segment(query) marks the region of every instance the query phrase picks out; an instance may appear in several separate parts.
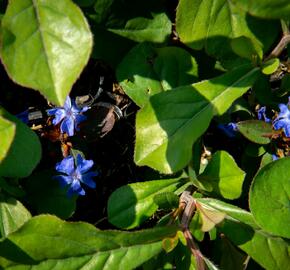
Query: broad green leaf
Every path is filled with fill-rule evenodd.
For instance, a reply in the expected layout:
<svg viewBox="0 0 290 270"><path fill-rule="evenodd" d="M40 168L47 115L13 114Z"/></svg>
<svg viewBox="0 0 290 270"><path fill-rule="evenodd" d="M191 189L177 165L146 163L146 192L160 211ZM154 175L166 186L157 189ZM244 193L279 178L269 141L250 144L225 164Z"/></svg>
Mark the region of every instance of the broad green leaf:
<svg viewBox="0 0 290 270"><path fill-rule="evenodd" d="M237 123L237 126L240 133L248 139L253 142L259 144L266 144L270 143L270 139L272 132L272 128L270 124L260 120L245 120L247 121L242 121Z"/></svg>
<svg viewBox="0 0 290 270"><path fill-rule="evenodd" d="M276 23L256 19L249 16L242 10L234 6L231 1L223 0L180 0L177 8L176 25L177 31L182 42L191 48L196 49L200 49L204 48L211 55L221 58L233 58L234 53L231 53L231 39L237 38L243 36L252 40L255 47L260 49L257 51L267 50L274 40L270 33L272 33L275 37L278 30Z"/></svg>
<svg viewBox="0 0 290 270"><path fill-rule="evenodd" d="M289 228L290 220L290 188L289 175L290 157L285 157L269 164L262 168L255 177L250 190L250 208L257 223L265 230L279 236L290 238L290 232Z"/></svg>
<svg viewBox="0 0 290 270"><path fill-rule="evenodd" d="M2 117L0 117L0 163L6 156L13 141L15 134L16 130L16 126L14 123L7 120Z"/></svg>
<svg viewBox="0 0 290 270"><path fill-rule="evenodd" d="M198 203L206 205L227 214L223 223L218 228L223 233L237 246L251 256L254 260L267 269L272 270L286 270L290 263L290 242L285 239L271 235L266 232L261 230L261 228L257 226L251 213L232 205L213 199L202 199L196 199Z"/></svg>
<svg viewBox="0 0 290 270"><path fill-rule="evenodd" d="M179 202L179 198L175 193L171 192L163 192L165 193L160 193L155 195L153 199L156 205L157 203L158 207L158 208L166 210L171 210L175 208L178 208Z"/></svg>
<svg viewBox="0 0 290 270"><path fill-rule="evenodd" d="M270 163L273 162L273 155L267 152L263 155L263 156L261 160L260 166L259 169L260 169Z"/></svg>
<svg viewBox="0 0 290 270"><path fill-rule="evenodd" d="M157 93L171 89L180 86L189 84L197 81L198 72L197 68L197 64L194 58L185 50L177 47L154 48L152 44L144 43L133 48L125 57L118 67L117 72L117 77L121 85L126 93L138 106L143 107L148 102L149 97Z"/></svg>
<svg viewBox="0 0 290 270"><path fill-rule="evenodd" d="M226 270L245 270L245 265L247 265L247 255L241 251L232 244L228 238L221 234L220 238L215 241L214 246L214 255L217 254L219 255L219 263L218 263L221 269Z"/></svg>
<svg viewBox="0 0 290 270"><path fill-rule="evenodd" d="M15 231L22 226L25 222L31 218L31 214L29 212L22 204L22 203L15 199L11 197L4 196L3 194L0 194L0 238L5 237L9 234Z"/></svg>
<svg viewBox="0 0 290 270"><path fill-rule="evenodd" d="M173 173L183 168L190 161L193 143L205 132L213 116L217 114L223 114L235 100L248 90L255 80L259 72L257 68L253 68L246 65L236 69L219 77L183 87L157 94L151 97L148 103L137 113L136 128L136 141L134 158L137 165L146 165L164 173Z"/></svg>
<svg viewBox="0 0 290 270"><path fill-rule="evenodd" d="M226 219L229 219L239 221L248 225L254 228L259 228L256 224L252 214L238 207L222 201L216 199L208 198L196 198L196 201L203 206L207 206L209 208L214 209L220 212L223 212L227 214Z"/></svg>
<svg viewBox="0 0 290 270"><path fill-rule="evenodd" d="M9 75L13 80L21 85L40 91L49 101L57 105L63 105L64 101L88 60L92 49L92 35L85 18L80 9L70 0L24 0L20 1L16 0L10 0L6 12L2 20L2 40L0 50L1 58Z"/></svg>
<svg viewBox="0 0 290 270"><path fill-rule="evenodd" d="M27 270L32 268L36 270L49 269L64 269L77 270L82 268L90 270L101 269L134 269L146 261L155 256L162 251L162 239L172 237L177 233L177 227L167 227L145 230L131 233L118 231L102 231L87 223L78 222L74 223L63 221L53 216L45 215L41 215L31 219L19 230L11 234L5 239L0 242L0 267L7 269L14 270L18 269Z"/></svg>
<svg viewBox="0 0 290 270"><path fill-rule="evenodd" d="M262 72L267 75L269 75L275 72L278 68L280 64L280 62L278 58L274 58L269 60L264 63L263 62L262 68Z"/></svg>
<svg viewBox="0 0 290 270"><path fill-rule="evenodd" d="M215 226L216 225L223 221L226 215L226 214L215 209L209 207L205 205L197 204L197 208L202 220L202 225L201 229L203 232L207 232L214 228Z"/></svg>
<svg viewBox="0 0 290 270"><path fill-rule="evenodd" d="M225 220L223 224L219 229L222 233L226 235L235 245L245 252L253 259L263 267L268 270L284 270L289 268L290 262L290 242L285 239L271 235L260 229L254 229L242 223L229 220Z"/></svg>
<svg viewBox="0 0 290 270"><path fill-rule="evenodd" d="M257 1L245 0L232 0L234 1L230 1L235 4L240 8L248 12L252 15L261 17L266 18L278 18L276 19L284 18L285 20L289 20L290 8L290 4L288 0L274 0L276 1L268 0L261 0Z"/></svg>
<svg viewBox="0 0 290 270"><path fill-rule="evenodd" d="M1 177L0 178L0 190L2 189L4 192L12 196L13 197L22 197L25 195L25 191L20 187L18 183L18 179L15 181L11 181L16 179L5 179Z"/></svg>
<svg viewBox="0 0 290 270"><path fill-rule="evenodd" d="M224 151L217 151L212 157L212 158L202 174L197 178L203 185L207 191L212 192L221 196L227 199L235 199L239 198L242 192L242 187L245 176L245 172L240 169L231 155Z"/></svg>
<svg viewBox="0 0 290 270"><path fill-rule="evenodd" d="M41 147L40 142L36 134L27 126L15 117L0 107L0 115L4 117L10 121L14 122L16 128L15 132L15 136L12 144L7 154L5 159L1 162L0 167L0 176L11 177L20 177L18 178L26 177L31 174L32 171L36 166L40 160L41 156Z"/></svg>
<svg viewBox="0 0 290 270"><path fill-rule="evenodd" d="M246 37L242 36L240 37L234 38L231 42L231 46L234 52L238 55L244 58L246 58L252 61L256 59L254 58L257 58L256 61L258 60L262 60L263 56L263 52L261 48L262 47L257 46L257 44L254 44L251 39L250 39Z"/></svg>
<svg viewBox="0 0 290 270"><path fill-rule="evenodd" d="M139 226L141 224L153 214L158 209L158 205L154 202L154 196L166 192L173 192L177 190L184 182L178 178L177 179L163 180L159 180L135 183L123 186L114 191L110 197L108 203L108 218L111 223L116 226L120 228L129 229Z"/></svg>
<svg viewBox="0 0 290 270"><path fill-rule="evenodd" d="M169 19L165 14L165 0L158 1L152 0L142 1L128 0L124 1L116 0L97 0L94 7L95 12L90 15L92 22L92 28L95 40L94 45L93 57L102 59L114 66L116 66L130 49L138 42L146 42L163 43L169 36L171 32L171 23ZM99 37L103 37L100 41Z"/></svg>
<svg viewBox="0 0 290 270"><path fill-rule="evenodd" d="M196 211L190 223L190 230L192 234L195 239L201 242L204 238L205 232L202 230L201 229L204 225L204 224L200 211ZM186 240L185 243L186 245Z"/></svg>
<svg viewBox="0 0 290 270"><path fill-rule="evenodd" d="M61 187L58 181L52 178L59 173L54 170L45 170L33 174L25 180L25 189L27 193L27 200L32 208L38 214L46 213L55 215L63 219L69 218L73 214L75 210L76 204L76 197L68 197L67 193L67 189Z"/></svg>
<svg viewBox="0 0 290 270"><path fill-rule="evenodd" d="M171 31L171 23L168 17L165 13L156 14L152 13L150 18L139 17L128 20L125 25L123 29L116 29L110 28L107 30L121 36L137 42L149 41L157 43L161 43L165 41Z"/></svg>

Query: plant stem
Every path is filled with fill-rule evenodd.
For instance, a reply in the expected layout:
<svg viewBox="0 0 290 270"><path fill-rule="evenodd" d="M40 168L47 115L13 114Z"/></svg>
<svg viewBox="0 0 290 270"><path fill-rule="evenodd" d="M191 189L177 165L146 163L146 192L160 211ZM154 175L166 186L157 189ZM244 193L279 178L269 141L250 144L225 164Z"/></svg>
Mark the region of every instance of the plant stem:
<svg viewBox="0 0 290 270"><path fill-rule="evenodd" d="M282 52L286 46L290 43L290 33L289 33L285 35L284 35L276 46L265 60L267 60L278 57Z"/></svg>
<svg viewBox="0 0 290 270"><path fill-rule="evenodd" d="M189 225L193 216L196 207L195 206L195 202L189 191L184 191L181 196L180 199L180 207L178 208L184 209L183 214L181 220L181 225L184 236L187 242L187 245L194 257L195 257L196 261L197 270L205 270L204 258L198 247L195 242L189 229Z"/></svg>

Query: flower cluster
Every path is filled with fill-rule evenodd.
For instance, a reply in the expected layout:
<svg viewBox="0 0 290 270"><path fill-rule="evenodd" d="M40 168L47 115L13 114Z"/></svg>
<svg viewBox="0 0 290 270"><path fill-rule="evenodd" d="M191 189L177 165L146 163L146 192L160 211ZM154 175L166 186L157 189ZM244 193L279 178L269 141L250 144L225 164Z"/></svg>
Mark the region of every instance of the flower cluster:
<svg viewBox="0 0 290 270"><path fill-rule="evenodd" d="M290 138L290 109L289 111L290 103L290 98L289 96L289 101L287 105L283 104L279 104L279 106L280 112L276 118L275 120L274 118L273 125L274 129L277 130L282 129L284 132L286 137Z"/></svg>
<svg viewBox="0 0 290 270"><path fill-rule="evenodd" d="M69 185L68 194L70 196L74 194L85 195L85 192L81 185L81 182L91 188L96 188L96 183L91 179L99 174L95 172L88 172L92 167L94 163L92 160L85 160L79 153L76 158L76 167L75 162L73 156L69 156L65 158L60 162L56 164L56 170L66 175L60 175L53 177L58 180L59 180L62 186Z"/></svg>
<svg viewBox="0 0 290 270"><path fill-rule="evenodd" d="M86 120L86 116L85 116L81 114L89 109L89 107L85 107L81 108L77 107L74 101L71 101L70 97L68 95L65 102L63 107L58 107L51 109L47 110L48 115L54 115L55 117L52 122L55 126L56 125L60 123L60 129L63 134L64 132L68 134L68 136L73 136L75 131L75 130L79 130L78 128L78 124L83 121Z"/></svg>
<svg viewBox="0 0 290 270"><path fill-rule="evenodd" d="M276 118L272 121L271 122L271 119L266 116L266 107L264 106L260 108L257 112L258 116L258 119L264 121L268 123L270 123L272 122L273 128L276 130L283 130L286 137L290 138L290 109L289 111L290 103L290 98L289 96L289 101L287 105L283 104L278 104L280 111Z"/></svg>

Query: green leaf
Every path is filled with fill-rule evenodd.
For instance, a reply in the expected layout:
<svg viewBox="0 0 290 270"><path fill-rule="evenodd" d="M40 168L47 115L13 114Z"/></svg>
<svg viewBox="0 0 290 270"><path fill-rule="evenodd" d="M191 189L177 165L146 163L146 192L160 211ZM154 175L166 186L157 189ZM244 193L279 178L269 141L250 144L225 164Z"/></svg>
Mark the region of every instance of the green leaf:
<svg viewBox="0 0 290 270"><path fill-rule="evenodd" d="M165 193L160 193L155 195L153 199L155 204L157 204L159 209L170 210L176 208L178 208L179 202L179 198L175 193L171 192L163 192Z"/></svg>
<svg viewBox="0 0 290 270"><path fill-rule="evenodd" d="M226 215L226 214L217 210L212 208L205 205L199 204L197 202L197 208L202 220L202 225L201 229L203 232L207 232L214 228L216 225L223 221Z"/></svg>
<svg viewBox="0 0 290 270"><path fill-rule="evenodd" d="M15 117L0 107L0 115L4 117L10 121L14 122L16 128L15 135L13 142L7 154L5 159L1 162L0 167L0 176L9 177L18 177L20 178L29 176L40 160L41 156L41 147L40 142L36 134L27 126ZM17 164L17 166L14 165Z"/></svg>
<svg viewBox="0 0 290 270"><path fill-rule="evenodd" d="M205 48L208 54L225 59L229 59L235 56L231 51L231 39L237 38L242 36L250 39L254 45L255 48L258 48L259 54L262 49L266 51L274 41L273 36L276 36L275 32L279 31L275 23L256 19L249 16L242 10L234 6L231 1L223 0L180 0L177 8L176 23L176 29L182 42L191 48L196 49L200 49ZM268 32L264 32L266 28ZM274 33L272 35L268 33Z"/></svg>
<svg viewBox="0 0 290 270"><path fill-rule="evenodd" d="M246 253L263 267L268 270L283 270L289 268L290 260L290 243L288 240L268 234L260 229L254 229L242 223L229 220L225 220L222 227L219 228L221 232L225 234L233 243Z"/></svg>
<svg viewBox="0 0 290 270"><path fill-rule="evenodd" d="M208 207L209 208L214 209L227 214L226 219L229 219L239 221L250 226L254 228L259 228L256 224L252 214L240 208L225 202L216 199L208 198L196 198L196 201L203 206L203 205Z"/></svg>
<svg viewBox="0 0 290 270"><path fill-rule="evenodd" d="M0 117L0 163L5 158L14 139L15 134L16 130L16 126L14 123L7 120L2 117Z"/></svg>
<svg viewBox="0 0 290 270"><path fill-rule="evenodd" d="M280 60L278 58L274 58L267 61L268 62L263 63L262 68L262 72L267 75L269 75L275 72L278 68L280 64Z"/></svg>
<svg viewBox="0 0 290 270"><path fill-rule="evenodd" d="M137 165L146 165L164 173L173 173L183 168L190 160L192 152L192 145L206 130L213 116L217 114L223 114L235 100L248 90L255 80L258 74L258 69L250 67L247 65L238 68L226 74L216 78L191 85L185 86L161 93L155 95L150 98L150 102L145 105L137 114L136 125L136 141L134 158Z"/></svg>
<svg viewBox="0 0 290 270"><path fill-rule="evenodd" d="M242 192L242 187L245 176L245 172L240 169L231 155L224 151L217 151L212 157L212 158L202 174L197 178L203 185L207 191L212 192L221 196L227 199L235 199L239 198Z"/></svg>
<svg viewBox="0 0 290 270"><path fill-rule="evenodd" d="M33 174L28 178L26 180L25 185L25 189L27 193L27 200L33 209L36 210L37 214L47 213L52 214L64 219L68 218L74 213L76 205L76 196L72 197L68 197L67 193L67 189L61 187L58 181L52 178L58 174L55 170L45 170Z"/></svg>
<svg viewBox="0 0 290 270"><path fill-rule="evenodd" d="M251 39L250 39L246 37L243 36L235 38L231 41L231 46L234 52L238 55L244 58L246 58L252 61L256 58L260 60L262 60L263 56L263 52L261 48L262 47L257 46L257 44L254 44Z"/></svg>
<svg viewBox="0 0 290 270"><path fill-rule="evenodd" d="M219 264L222 270L231 270L233 269L238 270L243 270L245 269L245 265L247 265L247 255L241 251L239 250L230 242L228 238L221 234L220 239L219 239L214 243L215 247L214 252L220 253L219 254L220 260Z"/></svg>
<svg viewBox="0 0 290 270"><path fill-rule="evenodd" d="M240 208L218 200L205 198L199 198L201 199L196 199L199 204L203 204L225 213L227 214L223 223L217 228L223 233L237 246L244 251L263 267L270 270L286 270L290 263L290 242L282 238L273 236L262 230L256 224L252 214Z"/></svg>
<svg viewBox="0 0 290 270"><path fill-rule="evenodd" d="M31 214L29 212L22 204L22 203L11 197L4 196L3 194L0 194L0 238L5 237L9 234L15 231L22 226L25 222L31 218Z"/></svg>
<svg viewBox="0 0 290 270"><path fill-rule="evenodd" d="M171 23L169 19L165 14L166 10L165 0L158 1L152 0L142 1L128 0L124 1L116 0L97 0L94 7L95 12L89 16L93 22L92 24L92 28L95 40L94 45L93 57L102 59L114 66L118 64L127 52L137 43L134 42L152 42L163 43L169 36L171 32ZM98 37L102 37L101 41Z"/></svg>
<svg viewBox="0 0 290 270"><path fill-rule="evenodd" d="M116 29L110 28L107 30L116 34L137 42L149 41L157 43L161 43L165 41L165 40L169 35L171 31L171 23L169 19L165 13L156 14L152 13L150 18L139 17L128 20L125 25L123 29Z"/></svg>
<svg viewBox="0 0 290 270"><path fill-rule="evenodd" d="M64 101L88 60L92 49L92 36L87 22L80 9L70 0L65 0L61 1L55 0L48 1L42 0L22 0L24 1L10 0L6 12L2 20L2 40L0 50L1 58L10 77L15 81L23 86L35 89L45 96L48 100L57 105L63 105Z"/></svg>
<svg viewBox="0 0 290 270"><path fill-rule="evenodd" d="M232 0L234 1L230 1L233 3L244 10L248 12L252 15L261 17L266 18L273 18L289 20L290 8L290 4L288 0L274 0L276 1L266 0L253 1L247 0Z"/></svg>
<svg viewBox="0 0 290 270"><path fill-rule="evenodd" d="M197 64L194 58L185 50L177 47L154 48L152 44L144 43L135 47L130 51L119 65L117 71L117 77L123 89L138 106L143 107L148 102L149 97L157 93L171 89L180 86L189 84L197 81L198 72L197 68Z"/></svg>
<svg viewBox="0 0 290 270"><path fill-rule="evenodd" d="M1 177L0 178L0 191L2 188L4 192L5 192L13 197L23 197L25 195L25 191L20 187L18 183L18 179L17 179L14 184L11 178L7 180Z"/></svg>
<svg viewBox="0 0 290 270"><path fill-rule="evenodd" d="M158 209L158 205L154 202L154 196L166 192L173 192L179 188L184 182L178 178L177 179L148 181L146 182L140 182L123 186L114 191L111 195L108 202L108 218L111 223L116 226L120 228L129 229L139 226L141 224L153 214Z"/></svg>
<svg viewBox="0 0 290 270"><path fill-rule="evenodd" d="M290 238L289 223L290 225L290 188L289 175L290 157L285 157L269 164L262 168L255 177L250 190L250 208L258 224L265 230L279 236Z"/></svg>
<svg viewBox="0 0 290 270"><path fill-rule="evenodd" d="M134 269L146 261L160 253L162 250L162 239L174 236L177 231L177 227L167 227L145 230L131 233L118 231L102 231L87 223L77 222L78 223L65 222L53 216L43 215L32 218L19 230L11 234L5 239L0 242L0 267L12 269L20 269L27 270L32 268L36 270L53 268L64 269L76 270L83 268L90 270L101 269Z"/></svg>
<svg viewBox="0 0 290 270"><path fill-rule="evenodd" d="M247 121L242 121L237 123L237 126L240 133L248 139L253 142L259 144L266 144L270 143L270 139L272 132L272 128L270 124L263 121L257 120L245 120Z"/></svg>

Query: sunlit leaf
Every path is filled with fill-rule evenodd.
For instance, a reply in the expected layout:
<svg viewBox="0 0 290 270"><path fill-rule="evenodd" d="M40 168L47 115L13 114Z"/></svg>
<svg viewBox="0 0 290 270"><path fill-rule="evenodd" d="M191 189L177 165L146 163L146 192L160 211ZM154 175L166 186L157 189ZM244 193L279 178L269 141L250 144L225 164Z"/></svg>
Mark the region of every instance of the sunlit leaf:
<svg viewBox="0 0 290 270"><path fill-rule="evenodd" d="M4 159L13 141L15 135L16 127L14 123L7 120L2 117L0 117L0 162Z"/></svg>
<svg viewBox="0 0 290 270"><path fill-rule="evenodd" d="M89 270L104 269L134 269L146 261L155 256L162 251L162 240L176 235L177 227L165 227L140 231L131 233L118 231L102 231L87 223L79 222L74 223L63 221L53 216L43 215L31 218L20 230L11 234L0 242L0 267L14 269L20 269L27 270L32 268L36 270L51 269L57 267L56 269L64 269L77 270L84 268Z"/></svg>
<svg viewBox="0 0 290 270"><path fill-rule="evenodd" d="M265 230L279 236L290 238L289 223L290 225L290 208L289 204L290 200L290 189L289 174L290 158L286 157L271 163L261 169L256 176L251 187L250 194L250 208L258 224Z"/></svg>
<svg viewBox="0 0 290 270"><path fill-rule="evenodd" d="M6 237L6 236L19 228L27 221L31 218L31 215L28 210L24 207L22 203L15 199L11 197L4 196L3 194L0 194L0 238L2 237Z"/></svg>
<svg viewBox="0 0 290 270"><path fill-rule="evenodd" d="M31 174L32 171L36 166L40 160L41 156L41 147L40 142L36 134L27 126L18 119L12 115L7 112L7 111L0 107L0 115L4 117L15 124L15 136L13 140L12 144L5 158L0 165L0 175L7 177L26 177Z"/></svg>
<svg viewBox="0 0 290 270"><path fill-rule="evenodd" d="M241 196L242 191L242 187L245 175L245 174L237 165L235 161L227 152L223 151L217 151L212 157L212 158L202 174L198 177L199 181L203 184L207 191L212 192L221 196L227 199L235 199Z"/></svg>
<svg viewBox="0 0 290 270"><path fill-rule="evenodd" d="M257 69L247 65L238 68L222 76L209 80L157 94L151 97L148 103L137 113L136 128L136 137L135 154L134 158L137 165L146 165L151 167L164 173L170 173L175 172L183 168L189 162L192 152L191 148L193 144L206 130L211 120L214 115L224 113L234 101L249 89L259 74Z"/></svg>
<svg viewBox="0 0 290 270"><path fill-rule="evenodd" d="M288 0L274 0L276 1L268 0L261 0L257 1L245 0L234 0L231 2L235 4L239 7L253 15L266 18L283 18L286 20L290 19L289 18L290 10L290 4Z"/></svg>
<svg viewBox="0 0 290 270"><path fill-rule="evenodd" d="M120 83L126 93L138 106L143 107L148 101L150 96L163 91L169 90L176 87L189 84L197 81L198 71L197 64L194 58L185 50L177 47L172 47L154 48L151 44L143 43L136 46L127 54L118 67L117 72L117 76Z"/></svg>
<svg viewBox="0 0 290 270"><path fill-rule="evenodd" d="M88 25L85 18L79 8L69 0L64 0L60 1L56 0L24 0L20 1L16 0L10 0L6 12L2 20L2 40L0 48L1 59L9 75L13 80L22 85L40 91L48 100L57 105L63 105L64 101L88 60L92 49L92 36Z"/></svg>
<svg viewBox="0 0 290 270"><path fill-rule="evenodd" d="M128 229L133 228L140 225L154 213L158 208L158 206L154 200L154 198L157 194L161 194L165 192L173 192L177 190L184 182L178 178L174 179L168 179L151 181L141 182L135 183L120 187L112 193L109 199L108 204L108 218L111 223L116 226L120 228L124 228Z"/></svg>

